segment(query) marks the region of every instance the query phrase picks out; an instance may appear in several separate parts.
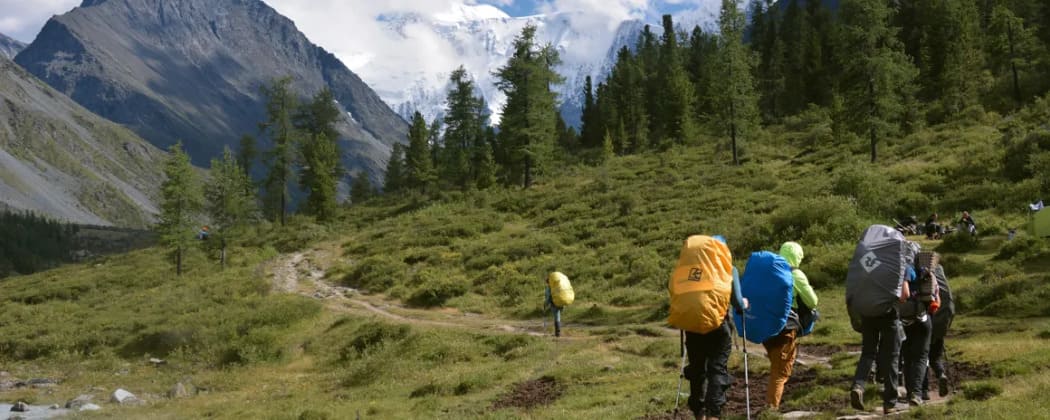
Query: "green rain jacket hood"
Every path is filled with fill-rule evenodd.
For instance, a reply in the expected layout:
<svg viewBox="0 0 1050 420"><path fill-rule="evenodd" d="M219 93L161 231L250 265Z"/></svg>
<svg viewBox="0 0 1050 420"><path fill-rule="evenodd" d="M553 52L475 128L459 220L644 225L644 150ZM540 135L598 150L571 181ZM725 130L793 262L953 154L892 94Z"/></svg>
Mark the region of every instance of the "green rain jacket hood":
<svg viewBox="0 0 1050 420"><path fill-rule="evenodd" d="M786 259L789 264L794 270L799 268L804 257L803 249L800 244L793 242L785 242L780 249L779 254Z"/></svg>

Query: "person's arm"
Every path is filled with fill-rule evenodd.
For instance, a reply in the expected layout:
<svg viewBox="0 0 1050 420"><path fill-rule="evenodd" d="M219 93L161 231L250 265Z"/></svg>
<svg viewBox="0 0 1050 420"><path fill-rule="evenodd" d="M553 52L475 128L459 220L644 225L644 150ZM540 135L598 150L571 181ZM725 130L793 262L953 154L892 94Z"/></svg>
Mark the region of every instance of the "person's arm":
<svg viewBox="0 0 1050 420"><path fill-rule="evenodd" d="M794 288L796 294L807 307L812 308L816 308L819 302L819 298L810 284L807 277L804 272L799 269L794 269L792 272L794 280Z"/></svg>
<svg viewBox="0 0 1050 420"><path fill-rule="evenodd" d="M902 303L906 302L908 298L910 298L911 294L910 291L909 282L908 281L904 281L902 286L901 293L899 300Z"/></svg>
<svg viewBox="0 0 1050 420"><path fill-rule="evenodd" d="M742 295L738 270L734 267L732 271L732 282L731 303L738 313L748 309L749 303Z"/></svg>

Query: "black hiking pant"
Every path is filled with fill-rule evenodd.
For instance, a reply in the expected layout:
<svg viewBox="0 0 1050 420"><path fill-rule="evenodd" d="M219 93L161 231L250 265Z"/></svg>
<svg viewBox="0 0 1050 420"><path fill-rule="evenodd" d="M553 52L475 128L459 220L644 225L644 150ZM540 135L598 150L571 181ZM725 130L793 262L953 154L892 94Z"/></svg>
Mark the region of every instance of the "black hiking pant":
<svg viewBox="0 0 1050 420"><path fill-rule="evenodd" d="M689 408L696 416L704 416L721 417L721 410L726 402L725 394L733 380L728 371L727 364L732 348L732 338L728 319L720 327L706 334L685 332L686 340L686 347L689 364L684 371L685 378L690 381L690 395L688 401Z"/></svg>
<svg viewBox="0 0 1050 420"><path fill-rule="evenodd" d="M931 345L932 321L928 315L924 321L916 320L904 327L906 338L903 344L903 349L905 385L909 398L914 394L921 394L928 366Z"/></svg>
<svg viewBox="0 0 1050 420"><path fill-rule="evenodd" d="M899 359L901 344L901 324L895 311L883 316L871 318L863 318L861 323L862 337L862 352L854 375L854 386L863 388L875 362L878 361L878 375L883 383L883 407L895 407L897 400L898 371L897 364Z"/></svg>
<svg viewBox="0 0 1050 420"><path fill-rule="evenodd" d="M945 349L944 335L938 337L936 336L932 337L931 340L929 355L929 367L933 372L935 377L939 378L946 374ZM923 376L923 381L922 390L925 394L929 389L929 374Z"/></svg>

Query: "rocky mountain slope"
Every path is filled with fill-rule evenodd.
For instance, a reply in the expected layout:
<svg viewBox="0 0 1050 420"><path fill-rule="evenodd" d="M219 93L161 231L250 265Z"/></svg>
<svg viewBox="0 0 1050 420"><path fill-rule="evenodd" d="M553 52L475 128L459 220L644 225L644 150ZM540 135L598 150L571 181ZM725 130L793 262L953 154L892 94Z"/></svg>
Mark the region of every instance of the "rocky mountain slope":
<svg viewBox="0 0 1050 420"><path fill-rule="evenodd" d="M161 172L164 154L128 130L93 114L37 79L5 57L0 57L0 176L0 207L29 210L67 221L85 224L143 227L149 223L156 212L155 197L163 178Z"/></svg>
<svg viewBox="0 0 1050 420"><path fill-rule="evenodd" d="M15 58L20 65L85 107L113 121L124 124L155 145L165 147L181 139L196 165L205 165L227 145L234 146L243 133L256 134L265 109L260 88L276 78L291 75L294 79L293 88L305 98L328 86L347 117L338 125L345 164L352 170L363 170L376 178L381 172L393 143L405 140L408 125L363 82L333 55L310 42L290 20L259 0L85 0L78 8L50 20L33 43Z"/></svg>
<svg viewBox="0 0 1050 420"><path fill-rule="evenodd" d="M0 56L10 59L16 56L19 52L25 48L25 44L22 43L1 33L0 34Z"/></svg>

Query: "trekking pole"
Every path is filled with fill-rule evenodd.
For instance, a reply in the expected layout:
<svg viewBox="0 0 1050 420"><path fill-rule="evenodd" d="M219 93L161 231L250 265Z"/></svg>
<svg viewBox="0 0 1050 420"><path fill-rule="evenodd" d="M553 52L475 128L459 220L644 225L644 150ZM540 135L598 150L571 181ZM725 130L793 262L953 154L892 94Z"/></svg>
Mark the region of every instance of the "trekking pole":
<svg viewBox="0 0 1050 420"><path fill-rule="evenodd" d="M687 353L686 352L684 330L680 330L680 349L681 361L678 386L675 398L675 406L674 413L676 419L677 417L680 400L682 385L684 377L684 368L685 366Z"/></svg>
<svg viewBox="0 0 1050 420"><path fill-rule="evenodd" d="M742 322L742 330L743 334L742 341L744 365L745 387L745 394L747 415L747 419L751 420L749 378L748 353L746 343L747 342L746 335L746 313L741 316Z"/></svg>

